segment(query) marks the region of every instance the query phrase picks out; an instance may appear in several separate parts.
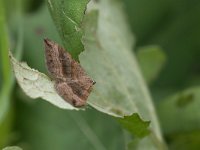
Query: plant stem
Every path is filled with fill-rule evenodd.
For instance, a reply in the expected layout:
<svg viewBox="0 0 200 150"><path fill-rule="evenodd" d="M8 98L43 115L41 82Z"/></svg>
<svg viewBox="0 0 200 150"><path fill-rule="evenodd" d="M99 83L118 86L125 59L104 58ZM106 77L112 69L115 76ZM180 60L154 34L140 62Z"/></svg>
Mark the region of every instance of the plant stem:
<svg viewBox="0 0 200 150"><path fill-rule="evenodd" d="M0 0L0 36L1 34L0 41L0 57L2 66L2 74L3 82L0 93L0 125L3 120L10 106L10 99L12 90L14 86L14 76L12 75L9 58L8 56L9 50L9 42L8 31L5 16L6 18L3 2L3 0ZM17 29L17 40L16 44L15 53L16 58L20 59L22 55L23 45L23 33L22 14L22 9L21 4L22 6L21 0L18 0L15 14L18 19Z"/></svg>
<svg viewBox="0 0 200 150"><path fill-rule="evenodd" d="M5 16L5 12L3 0L0 0L0 36L1 34L0 43L0 55L1 59L3 80L4 82L3 84L7 83L9 81L11 73L10 69L10 65L8 55L9 44L9 40L7 26Z"/></svg>

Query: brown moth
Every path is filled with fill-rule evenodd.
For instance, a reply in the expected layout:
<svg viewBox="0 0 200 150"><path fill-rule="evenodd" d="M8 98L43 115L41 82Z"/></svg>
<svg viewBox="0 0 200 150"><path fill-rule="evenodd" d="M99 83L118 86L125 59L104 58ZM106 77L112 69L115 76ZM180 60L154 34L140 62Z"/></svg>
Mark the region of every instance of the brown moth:
<svg viewBox="0 0 200 150"><path fill-rule="evenodd" d="M63 99L71 104L75 107L81 107L86 105L86 101L91 91L93 86L95 83L85 72L78 62L75 61L67 51L56 43L48 39L44 39L45 49L45 58L47 69L52 78L55 82L55 83L54 87L57 92Z"/></svg>

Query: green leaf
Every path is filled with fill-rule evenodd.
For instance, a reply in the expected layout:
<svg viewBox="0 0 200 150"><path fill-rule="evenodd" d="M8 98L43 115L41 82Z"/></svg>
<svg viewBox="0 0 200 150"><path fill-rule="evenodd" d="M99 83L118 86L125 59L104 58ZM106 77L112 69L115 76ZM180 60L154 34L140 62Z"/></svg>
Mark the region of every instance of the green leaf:
<svg viewBox="0 0 200 150"><path fill-rule="evenodd" d="M170 150L175 150L179 149L184 150L199 150L200 144L199 139L200 141L200 130L195 130L190 132L178 133L178 134L176 133L169 136L168 137L168 142L169 140L168 145L169 143Z"/></svg>
<svg viewBox="0 0 200 150"><path fill-rule="evenodd" d="M19 84L25 93L30 97L35 99L40 97L57 106L58 107L65 109L77 109L62 99L57 93L54 88L54 82L50 80L50 78L44 74L39 72L39 71L32 69L25 63L20 63L13 57L11 53L10 54L10 60L14 70L15 76Z"/></svg>
<svg viewBox="0 0 200 150"><path fill-rule="evenodd" d="M166 56L162 49L158 46L145 46L147 47L143 47L139 48L139 49L137 53L137 58L143 74L146 81L149 83L156 79L156 78L160 72L164 65L166 61Z"/></svg>
<svg viewBox="0 0 200 150"><path fill-rule="evenodd" d="M68 1L60 0L47 0L49 8L49 9L54 20L54 22L57 28L66 49L67 49L74 59L78 60L78 54L80 54L84 49L83 45L81 41L83 34L82 26L82 22L85 10L86 10L86 6L89 1L90 0L75 0L77 1L71 0L66 0Z"/></svg>
<svg viewBox="0 0 200 150"><path fill-rule="evenodd" d="M198 87L192 87L194 88L190 88L171 96L163 101L162 101L158 107L158 112L161 123L165 133L168 134L177 133L190 132L196 130L200 130L199 123L200 125L200 112L199 108L200 102L200 88Z"/></svg>
<svg viewBox="0 0 200 150"><path fill-rule="evenodd" d="M5 146L6 142L7 144L10 139L10 135L11 135L10 133L13 126L14 115L13 111L13 107L10 107L5 113L3 117L1 118L0 129L0 149Z"/></svg>
<svg viewBox="0 0 200 150"><path fill-rule="evenodd" d="M133 136L137 136L141 138L149 134L151 132L148 129L150 122L151 121L144 121L137 115L139 114L133 114L130 116L124 116L124 118L122 118L118 119L118 120L123 127L130 132Z"/></svg>
<svg viewBox="0 0 200 150"><path fill-rule="evenodd" d="M175 87L183 85L185 81L187 82L189 76L196 74L198 70L196 64L199 64L200 55L198 38L200 34L200 21L199 17L200 11L200 4L199 2L183 0L182 3L184 3L181 8L185 9L179 9L179 2L177 1L154 0L150 1L146 0L136 1L125 0L126 5L126 9L129 15L129 22L131 23L132 29L136 35L137 39L137 45L140 46L148 44L153 44L160 45L165 51L167 55L167 62L165 67L156 82L159 88L172 86ZM190 40L186 39L187 36ZM190 69L195 67L196 69Z"/></svg>
<svg viewBox="0 0 200 150"><path fill-rule="evenodd" d="M79 57L81 64L86 71L97 83L94 88L93 91L89 97L88 103L100 111L115 116L123 116L130 115L137 112L143 120L151 120L152 124L151 125L152 130L160 141L162 140L158 123L151 99L146 86L143 80L133 53L132 54L133 38L127 25L123 11L121 2L117 0L116 1L110 0L103 0L101 1L91 1L87 7L87 14L84 18L82 29L84 30L84 36L82 40L84 45L85 51L81 53ZM65 12L70 12L70 9L79 9L76 4L73 8L67 8L69 7L58 2L59 3L54 3L54 1L49 1L49 7L52 14L53 18L63 18L56 21L60 24L71 24L72 21L62 15L62 10L68 10ZM62 35L66 33L61 31L70 30L64 26L56 26ZM70 6L71 6L74 1L68 1ZM85 14L82 12L81 17ZM79 8L82 10L82 6Z"/></svg>
<svg viewBox="0 0 200 150"><path fill-rule="evenodd" d="M97 3L90 4L88 8L92 10L86 15L84 24L85 30L85 34L83 38L83 42L86 50L80 54L80 61L82 65L97 83L89 99L89 104L100 111L116 116L125 116L134 113L138 113L142 120L150 120L151 124L150 128L152 135L140 141L138 145L139 149L147 142L146 146L155 149L164 148L162 141L162 138L159 138L159 129L153 106L145 84L143 80L133 53L132 54L133 38L127 26L120 1L106 1L102 0ZM93 10L94 8L98 8L98 10Z"/></svg>
<svg viewBox="0 0 200 150"><path fill-rule="evenodd" d="M22 150L20 147L16 146L8 146L10 147L6 147L1 150Z"/></svg>
<svg viewBox="0 0 200 150"><path fill-rule="evenodd" d="M21 136L21 141L17 144L22 146L23 149L26 149L26 145L29 145L30 150L35 150L39 149L46 150L52 150L59 149L57 150L71 149L80 150L78 149L87 150L122 150L125 146L125 142L123 138L123 134L122 130L118 124L116 120L109 116L99 112L93 109L87 109L87 111L69 111L56 108L49 104L44 101L38 101L32 104L22 101L18 101L17 113L19 114L17 120L17 125L18 133L20 130Z"/></svg>
<svg viewBox="0 0 200 150"><path fill-rule="evenodd" d="M16 118L18 128L17 133L20 133L20 139L18 144L24 149L29 149L34 150L41 149L45 150L66 149L85 149L94 150L98 149L121 150L125 148L125 143L122 130L120 126L115 119L109 116L91 109L91 107L87 108L86 111L69 111L60 109L54 106L43 100L39 99L33 101L26 96L22 93L17 92L22 90L17 86L16 93L15 97L17 97L16 103L17 107ZM30 16L25 16L24 20L25 40L24 56L23 60L27 62L30 66L35 68L44 73L46 70L44 62L44 50L42 42L44 37L47 37L61 43L61 41L58 36L56 29L53 23L46 7L41 7L40 10ZM110 132L113 134L106 134Z"/></svg>
<svg viewBox="0 0 200 150"><path fill-rule="evenodd" d="M6 11L4 3L4 1L0 1L0 36L1 34L0 41L0 62L1 60L0 67L0 149L5 146L6 143L8 142L12 126L13 116L13 108L11 105L11 94L14 83L14 79L11 73L11 69L8 56L8 52L10 45L8 28L7 24ZM18 54L20 54L21 50L19 46L16 50L19 50ZM18 35L21 35L21 32L19 32ZM20 28L18 25L17 27L20 29ZM19 45L19 40L17 45Z"/></svg>
<svg viewBox="0 0 200 150"><path fill-rule="evenodd" d="M165 144L164 144L159 141L157 141L157 138L152 135L148 136L147 136L142 139L135 138L130 142L128 144L128 150L168 150Z"/></svg>
<svg viewBox="0 0 200 150"><path fill-rule="evenodd" d="M169 145L170 149L174 150L179 149L186 150L190 149L194 150L198 150L200 145L199 143L200 137L200 126L199 128L200 120L200 113L199 109L200 101L200 87L192 87L194 88L189 88L185 90L175 94L162 101L158 107L158 112L164 132L168 140Z"/></svg>
<svg viewBox="0 0 200 150"><path fill-rule="evenodd" d="M152 102L148 92L146 86L140 73L137 63L131 49L133 45L133 38L127 26L126 22L121 5L120 1L106 1L102 0L97 4L98 11L92 11L87 15L84 23L85 31L85 35L83 41L85 47L85 51L80 55L80 61L82 65L93 79L97 82L92 93L89 98L89 104L100 111L104 112L111 115L118 116L123 116L130 115L134 113L138 113L140 117L144 120L151 120L151 126L156 133L156 135L160 136L158 124Z"/></svg>
<svg viewBox="0 0 200 150"><path fill-rule="evenodd" d="M0 1L0 30L1 28L0 33L1 36L0 41L0 51L1 61L0 59L1 63L2 71L4 84L8 82L10 78L11 73L10 70L9 59L5 56L8 56L9 42L8 30L7 26L6 17L5 19L6 15L4 14L6 14L5 10L4 1Z"/></svg>

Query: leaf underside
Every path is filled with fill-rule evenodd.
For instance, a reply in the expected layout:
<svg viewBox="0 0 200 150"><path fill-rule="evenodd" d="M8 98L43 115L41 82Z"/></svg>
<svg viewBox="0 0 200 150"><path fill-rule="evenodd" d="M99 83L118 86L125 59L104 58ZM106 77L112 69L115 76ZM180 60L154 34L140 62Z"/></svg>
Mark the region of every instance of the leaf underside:
<svg viewBox="0 0 200 150"><path fill-rule="evenodd" d="M42 98L47 101L57 106L58 107L65 109L77 109L68 103L63 100L56 92L54 88L54 82L50 80L50 78L44 74L36 70L31 68L25 63L20 63L13 57L11 53L10 54L10 60L13 67L14 73L19 84L25 93L27 95L32 98L36 99L37 98Z"/></svg>

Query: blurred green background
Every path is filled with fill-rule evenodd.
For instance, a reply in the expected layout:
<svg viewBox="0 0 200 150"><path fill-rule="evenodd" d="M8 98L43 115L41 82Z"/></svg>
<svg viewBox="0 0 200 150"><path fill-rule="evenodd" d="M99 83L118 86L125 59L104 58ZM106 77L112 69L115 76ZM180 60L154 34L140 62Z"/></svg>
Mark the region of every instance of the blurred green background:
<svg viewBox="0 0 200 150"><path fill-rule="evenodd" d="M172 122L165 119L172 106L167 104L163 106L167 110L163 112L159 110L160 103L169 96L190 87L199 86L200 82L200 0L194 0L124 0L124 9L127 14L127 19L129 23L136 40L134 50L137 54L141 47L152 45L160 46L166 54L166 62L157 78L149 84L150 90L160 116L165 138L168 144L170 149L192 150L196 150L200 149L200 124L197 118L188 118L188 120L184 120L180 123L196 123L195 128L188 125L187 130L181 130L181 124L174 128ZM89 108L84 112L73 112L65 110L60 110L48 103L40 100L32 101L24 95L20 88L16 85L13 89L11 96L1 96L9 102L9 109L6 110L6 116L0 123L0 148L10 144L19 146L28 150L53 150L57 149L61 150L68 149L99 149L120 150L124 149L126 142L124 132L118 124L113 118ZM4 5L5 18L11 43L11 49L16 49L17 45L24 52L18 55L31 66L42 72L47 73L45 68L44 59L42 38L47 37L56 41L61 41L48 11L45 1L39 0L24 0L20 2L16 0L1 0ZM3 72L2 65L0 65L0 86L2 90L4 85L3 78ZM166 124L171 124L173 131L168 131ZM196 95L195 100L200 101ZM180 117L181 113L174 117ZM193 94L198 94L200 90ZM191 108L190 113L194 113Z"/></svg>
<svg viewBox="0 0 200 150"><path fill-rule="evenodd" d="M182 88L186 86L192 84L196 84L191 81L198 79L200 63L199 61L200 53L200 42L199 44L200 30L199 26L200 24L200 17L199 19L200 11L200 2L197 0L158 0L146 1L148 0L134 1L126 0L125 4L128 15L128 19L131 24L132 30L136 38L136 47L147 45L158 45L162 47L165 52L167 56L167 62L155 84L155 87L163 87Z"/></svg>

